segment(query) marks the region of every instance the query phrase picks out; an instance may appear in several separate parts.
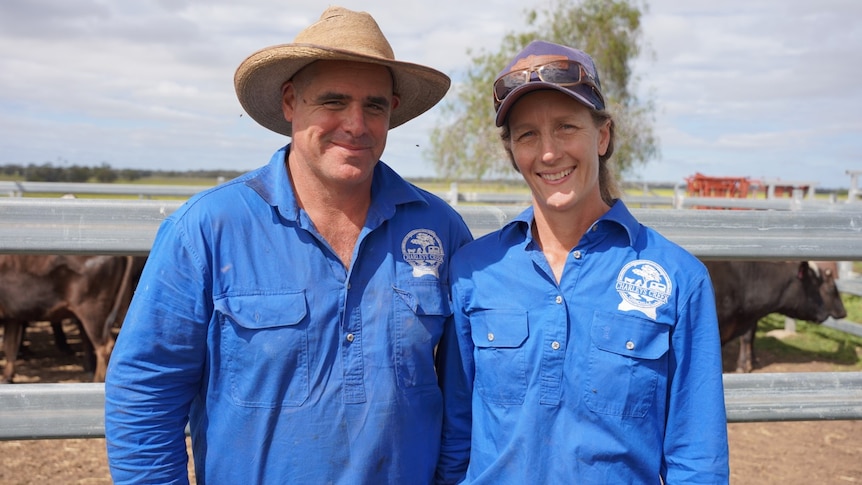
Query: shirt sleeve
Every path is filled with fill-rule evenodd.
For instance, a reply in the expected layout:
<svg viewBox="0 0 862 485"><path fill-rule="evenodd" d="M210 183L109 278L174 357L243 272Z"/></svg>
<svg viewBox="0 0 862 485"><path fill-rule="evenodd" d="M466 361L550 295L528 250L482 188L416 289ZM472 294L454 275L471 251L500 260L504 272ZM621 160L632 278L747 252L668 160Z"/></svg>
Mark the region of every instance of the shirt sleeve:
<svg viewBox="0 0 862 485"><path fill-rule="evenodd" d="M442 390L444 406L441 448L435 479L436 484L457 484L464 478L469 461L471 438L472 378L473 374L472 341L469 335L469 324L457 293L456 285L453 284L453 317L447 321L437 352L437 361L439 380Z"/></svg>
<svg viewBox="0 0 862 485"><path fill-rule="evenodd" d="M188 483L185 431L191 403L201 386L202 370L205 359L208 322L212 312L203 282L208 281L198 255L184 243L185 239L173 220L168 219L160 227L111 357L105 385L105 426L109 467L114 483Z"/></svg>
<svg viewBox="0 0 862 485"><path fill-rule="evenodd" d="M726 484L729 480L727 425L722 376L721 349L713 289L705 269L699 278L694 279L692 291L681 311L672 339L672 371L668 399L668 411L665 435L663 477L666 484Z"/></svg>

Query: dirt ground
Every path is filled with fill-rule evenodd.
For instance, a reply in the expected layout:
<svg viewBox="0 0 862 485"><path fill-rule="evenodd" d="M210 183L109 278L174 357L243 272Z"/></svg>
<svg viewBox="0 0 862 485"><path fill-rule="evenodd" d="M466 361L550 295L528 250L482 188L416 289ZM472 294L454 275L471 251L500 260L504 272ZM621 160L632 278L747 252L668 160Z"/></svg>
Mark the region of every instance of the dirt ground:
<svg viewBox="0 0 862 485"><path fill-rule="evenodd" d="M735 485L862 484L862 421L814 421L810 422L747 423L729 423L731 483ZM70 439L68 440L0 441L0 454L2 461L0 468L0 485L18 485L50 483L67 484L110 484L103 439ZM38 324L27 331L29 359L19 361L16 382L87 382L91 377L82 371L82 354L66 355L56 351L48 324ZM776 362L773 356L761 351L756 372L806 372L845 370L828 362ZM67 326L70 344L76 349L81 349L76 328ZM725 359L735 359L729 348ZM190 466L190 475L193 484L194 474Z"/></svg>

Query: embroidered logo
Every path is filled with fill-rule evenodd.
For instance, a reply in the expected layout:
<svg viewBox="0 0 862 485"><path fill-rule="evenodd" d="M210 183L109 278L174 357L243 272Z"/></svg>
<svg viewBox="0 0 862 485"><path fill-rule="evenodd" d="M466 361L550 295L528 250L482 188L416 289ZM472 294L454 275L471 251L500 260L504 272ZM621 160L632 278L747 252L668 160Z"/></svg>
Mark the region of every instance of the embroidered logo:
<svg viewBox="0 0 862 485"><path fill-rule="evenodd" d="M401 247L404 260L412 266L412 275L417 278L426 275L430 275L439 278L438 270L444 260L444 253L441 239L436 234L434 231L427 229L415 229L407 234L402 241Z"/></svg>
<svg viewBox="0 0 862 485"><path fill-rule="evenodd" d="M619 273L616 284L616 289L622 299L617 309L624 311L638 310L654 320L656 319L656 308L667 303L672 289L672 284L665 270L655 262L647 260L636 260L625 265Z"/></svg>

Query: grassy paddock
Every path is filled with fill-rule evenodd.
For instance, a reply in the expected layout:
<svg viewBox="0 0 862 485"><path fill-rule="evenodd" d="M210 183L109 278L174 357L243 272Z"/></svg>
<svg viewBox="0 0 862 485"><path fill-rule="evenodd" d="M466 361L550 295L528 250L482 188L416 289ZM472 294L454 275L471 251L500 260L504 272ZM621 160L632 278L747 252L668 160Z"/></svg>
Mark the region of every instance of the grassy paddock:
<svg viewBox="0 0 862 485"><path fill-rule="evenodd" d="M778 361L799 362L815 360L842 366L842 370L851 370L862 371L862 337L851 334L810 322L797 321L795 334L779 339L766 335L773 330L780 330L784 328L785 317L775 313L759 321L756 337L756 349L773 353ZM842 293L842 299L847 310L847 320L862 324L862 297Z"/></svg>

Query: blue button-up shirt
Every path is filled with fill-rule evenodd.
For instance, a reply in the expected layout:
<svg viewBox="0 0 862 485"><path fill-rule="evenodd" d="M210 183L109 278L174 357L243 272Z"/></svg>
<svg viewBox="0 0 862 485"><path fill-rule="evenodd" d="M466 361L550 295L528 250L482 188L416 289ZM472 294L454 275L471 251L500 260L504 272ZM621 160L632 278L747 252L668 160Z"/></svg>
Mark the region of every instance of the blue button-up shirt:
<svg viewBox="0 0 862 485"><path fill-rule="evenodd" d="M453 258L451 278L457 340L461 351L447 355L447 412L443 450L452 470L469 460L465 484L631 484L688 483L719 484L728 482L728 454L719 334L711 282L702 262L636 220L620 200L571 249L559 284L530 231L533 215L531 208L498 231L468 244ZM468 434L472 410L472 440Z"/></svg>
<svg viewBox="0 0 862 485"><path fill-rule="evenodd" d="M190 424L196 476L199 483L238 484L368 484L432 482L439 451L442 401L433 354L446 322L451 321L447 275L451 255L471 237L461 217L442 200L406 182L381 162L375 167L371 207L347 270L296 202L284 160L289 146L277 152L267 166L192 198L162 223L110 361L106 385L106 431L109 462L114 483L183 483L188 479L184 427Z"/></svg>

